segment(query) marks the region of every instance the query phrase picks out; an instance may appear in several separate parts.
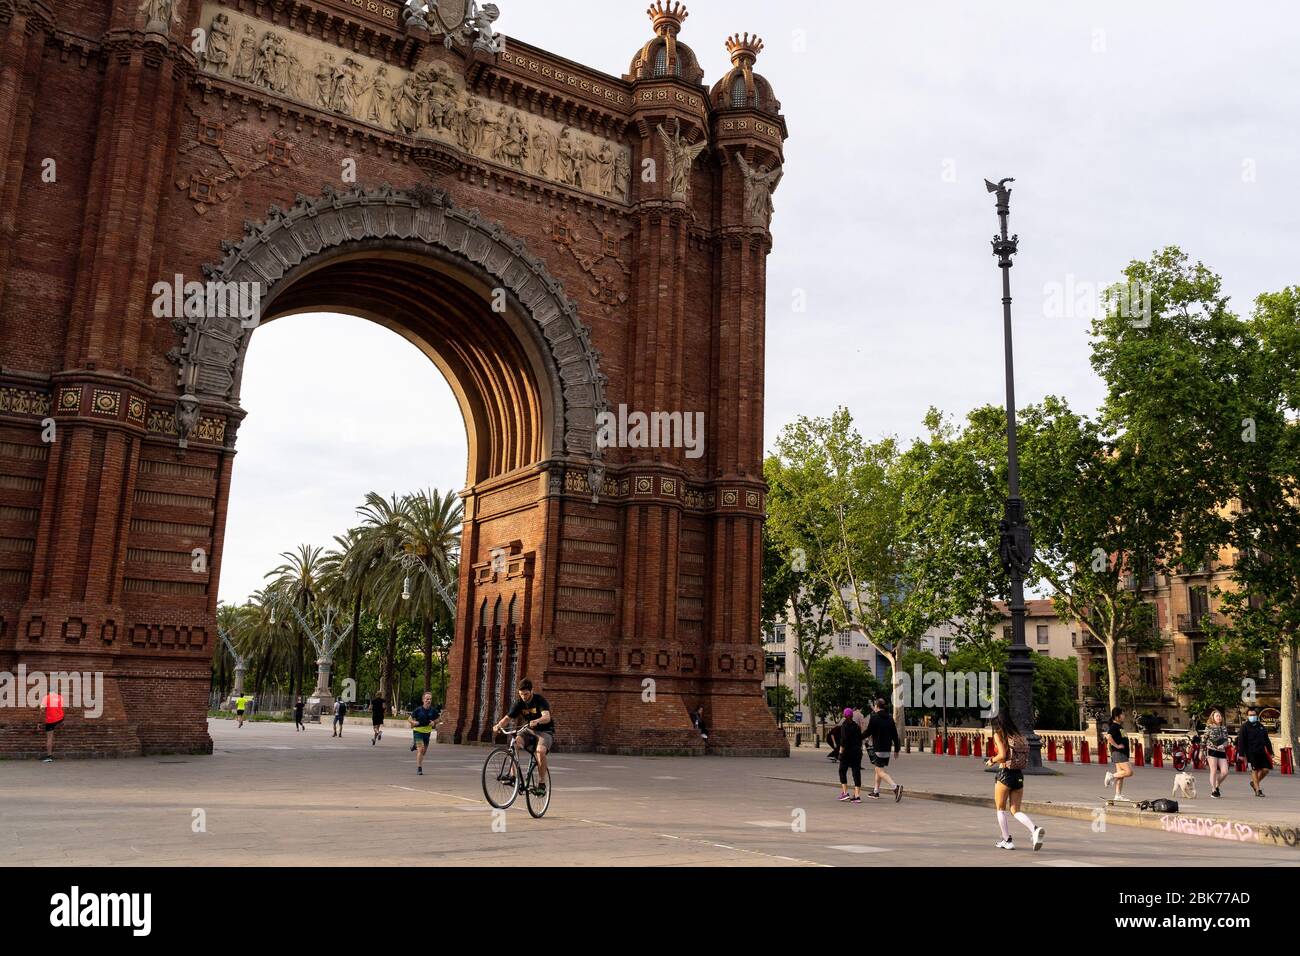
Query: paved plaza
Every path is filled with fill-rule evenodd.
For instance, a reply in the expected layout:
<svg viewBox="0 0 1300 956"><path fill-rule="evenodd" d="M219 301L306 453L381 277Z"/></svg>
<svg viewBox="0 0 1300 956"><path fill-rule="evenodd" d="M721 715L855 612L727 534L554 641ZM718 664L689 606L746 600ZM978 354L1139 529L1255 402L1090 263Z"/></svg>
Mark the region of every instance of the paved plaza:
<svg viewBox="0 0 1300 956"><path fill-rule="evenodd" d="M0 762L0 852L8 865L471 865L517 865L520 859L555 865L708 866L901 866L924 865L1091 866L1143 865L1292 866L1300 862L1300 849L1261 839L1247 841L1113 824L1096 833L1090 812L1077 819L1039 811L1038 801L1100 806L1100 769L1076 767L1062 777L1030 779L1029 810L1048 833L1045 849L1035 854L1017 823L1015 853L994 849L998 829L991 809L933 797L986 798L992 783L976 760L905 754L893 769L915 796L853 805L835 802L834 771L823 750L799 749L788 759L650 758L565 753L553 757L554 796L548 816L538 822L519 805L505 814L505 832L497 832L479 786L484 748L433 746L422 778L415 774L409 734L391 726L381 744L371 747L368 726L350 724L343 739L333 739L323 723L296 734L291 725L212 720L214 755L133 759ZM1273 778L1266 802L1249 797L1244 777L1233 780L1226 800L1210 801L1203 791L1182 816L1214 815L1260 821L1267 801L1269 820L1300 822L1300 786L1294 778ZM1140 770L1131 791L1136 798L1156 796L1168 771ZM193 832L200 817L207 832Z"/></svg>

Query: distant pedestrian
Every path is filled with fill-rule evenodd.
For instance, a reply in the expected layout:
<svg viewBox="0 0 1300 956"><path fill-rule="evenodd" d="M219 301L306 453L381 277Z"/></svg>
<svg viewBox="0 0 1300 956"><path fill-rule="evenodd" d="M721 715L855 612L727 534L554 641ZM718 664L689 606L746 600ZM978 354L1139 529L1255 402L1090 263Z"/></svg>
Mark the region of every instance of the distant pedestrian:
<svg viewBox="0 0 1300 956"><path fill-rule="evenodd" d="M1112 711L1107 733L1107 737L1111 760L1115 770L1106 772L1104 779L1104 787L1114 785L1113 799L1117 801L1133 802L1122 794L1123 781L1133 775L1130 753L1130 742L1123 732L1124 709L1116 706Z"/></svg>
<svg viewBox="0 0 1300 956"><path fill-rule="evenodd" d="M705 741L708 739L707 729L704 722L704 714L702 705L699 705L692 714L692 722L695 729Z"/></svg>
<svg viewBox="0 0 1300 956"><path fill-rule="evenodd" d="M903 787L894 781L887 771L891 755L891 746L893 756L897 757L901 751L901 742L894 719L885 708L884 698L879 698L873 702L873 712L867 723L865 734L869 741L871 760L874 770L874 784L869 796L873 799L879 799L881 782L887 782L894 795L896 803L902 799Z"/></svg>
<svg viewBox="0 0 1300 956"><path fill-rule="evenodd" d="M251 703L252 699L246 695L241 695L235 699L237 725L237 729L242 729L245 719L246 709L251 709Z"/></svg>
<svg viewBox="0 0 1300 956"><path fill-rule="evenodd" d="M986 767L999 767L995 783L994 794L998 823L1002 839L995 846L1008 850L1015 849L1009 826L1008 817L1012 816L1030 830L1032 846L1036 852L1043 845L1045 830L1035 825L1031 818L1021 810L1024 792L1023 771L1028 762L1028 744L1006 711L1001 709L992 722L994 754L984 763Z"/></svg>
<svg viewBox="0 0 1300 956"><path fill-rule="evenodd" d="M305 705L303 700L300 696L296 702L294 708L295 732L300 731L305 731L305 726L303 721Z"/></svg>
<svg viewBox="0 0 1300 956"><path fill-rule="evenodd" d="M861 803L861 788L863 735L853 716L853 710L845 707L842 723L835 728L839 731L839 777L841 788L840 801L849 801L853 803ZM854 781L853 794L850 799L848 791L847 777L851 770Z"/></svg>
<svg viewBox="0 0 1300 956"><path fill-rule="evenodd" d="M377 694L371 699L372 723L372 746L382 739L383 733L383 727L386 708L385 701Z"/></svg>
<svg viewBox="0 0 1300 956"><path fill-rule="evenodd" d="M826 733L826 741L831 750L828 754L828 759L834 761L839 760L843 733L842 728L842 724L836 724ZM845 714L852 714L851 710L846 709Z"/></svg>
<svg viewBox="0 0 1300 956"><path fill-rule="evenodd" d="M48 693L42 698L41 705L44 711L44 728L46 740L46 755L42 758L42 762L47 763L54 761L53 752L55 731L61 727L65 718L64 701L61 695L57 693Z"/></svg>
<svg viewBox="0 0 1300 956"><path fill-rule="evenodd" d="M437 717L432 702L432 694L426 691L423 696L421 706L414 709L409 718L409 722L412 728L414 745L417 750L417 775L423 775L422 765L433 730L433 724Z"/></svg>
<svg viewBox="0 0 1300 956"><path fill-rule="evenodd" d="M1264 797L1261 787L1262 781L1273 767L1273 752L1268 732L1259 722L1258 708L1251 706L1247 712L1247 721L1241 727L1236 745L1239 753L1244 754L1251 768L1251 777L1250 784L1257 797Z"/></svg>
<svg viewBox="0 0 1300 956"><path fill-rule="evenodd" d="M1221 798L1220 784L1226 781L1229 771L1227 749L1230 743L1230 735L1226 725L1222 711L1214 707L1208 715L1205 729L1203 733L1207 750L1207 761L1210 775L1211 797Z"/></svg>
<svg viewBox="0 0 1300 956"><path fill-rule="evenodd" d="M335 701L333 711L333 715L332 736L336 736L341 738L346 716L346 703L340 699Z"/></svg>

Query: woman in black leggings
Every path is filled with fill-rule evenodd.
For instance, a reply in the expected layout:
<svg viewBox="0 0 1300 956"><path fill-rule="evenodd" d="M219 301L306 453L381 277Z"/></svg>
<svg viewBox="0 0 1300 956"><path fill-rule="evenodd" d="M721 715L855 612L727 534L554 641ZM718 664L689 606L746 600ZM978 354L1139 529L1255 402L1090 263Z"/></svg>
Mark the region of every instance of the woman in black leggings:
<svg viewBox="0 0 1300 956"><path fill-rule="evenodd" d="M842 722L838 729L840 733L839 742L839 776L841 787L840 801L849 801L853 803L861 803L861 785L863 734L853 717L852 708L845 708ZM847 777L851 769L854 781L853 795L850 799L848 792Z"/></svg>

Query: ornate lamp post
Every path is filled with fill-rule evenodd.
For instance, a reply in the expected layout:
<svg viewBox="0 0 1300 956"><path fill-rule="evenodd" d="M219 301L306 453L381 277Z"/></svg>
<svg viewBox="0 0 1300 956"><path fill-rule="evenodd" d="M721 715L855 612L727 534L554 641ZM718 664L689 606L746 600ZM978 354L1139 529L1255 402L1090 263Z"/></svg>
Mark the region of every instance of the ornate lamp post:
<svg viewBox="0 0 1300 956"><path fill-rule="evenodd" d="M1033 544L1020 495L1015 402L1011 309L1010 272L1013 257L1018 249L1018 236L1008 234L1010 182L1015 180L1007 177L996 184L984 181L988 192L996 194L1000 230L991 243L1002 274L1008 456L1008 494L1004 518L1000 524L1000 559L1010 578L1009 604L1012 620L1012 640L1007 667L1009 677L1011 715L1017 727L1025 734L1030 750L1027 773L1046 772L1042 766L1041 739L1033 730L1033 711L1032 698L1033 664L1025 639L1025 606L1023 581L1033 561Z"/></svg>

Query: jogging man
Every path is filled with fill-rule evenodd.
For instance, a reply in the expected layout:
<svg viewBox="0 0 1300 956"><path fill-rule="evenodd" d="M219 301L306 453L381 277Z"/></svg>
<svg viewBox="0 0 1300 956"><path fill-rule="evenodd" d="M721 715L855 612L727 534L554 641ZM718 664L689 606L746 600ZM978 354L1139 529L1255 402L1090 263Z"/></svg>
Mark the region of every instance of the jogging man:
<svg viewBox="0 0 1300 956"><path fill-rule="evenodd" d="M47 693L42 700L41 705L44 709L44 727L46 738L46 755L41 761L45 763L53 762L54 732L63 724L65 716L63 697L57 693Z"/></svg>
<svg viewBox="0 0 1300 956"><path fill-rule="evenodd" d="M869 795L872 799L879 799L881 781L887 782L894 794L895 802L901 801L903 788L893 780L887 771L890 759L891 744L894 757L898 756L901 750L901 743L895 722L885 709L885 701L879 698L873 702L873 712L867 724L866 735L870 742L871 762L874 768L874 786Z"/></svg>
<svg viewBox="0 0 1300 956"><path fill-rule="evenodd" d="M333 715L332 736L336 736L341 738L346 712L346 703L340 699L335 701L333 711Z"/></svg>
<svg viewBox="0 0 1300 956"><path fill-rule="evenodd" d="M372 747L378 740L382 739L384 718L386 709L385 702L377 693L371 701L372 721Z"/></svg>
<svg viewBox="0 0 1300 956"><path fill-rule="evenodd" d="M543 696L534 692L532 681L526 678L518 684L518 698L513 704L509 712L494 725L493 732L499 732L507 721L520 720L522 724L532 730L531 734L517 734L512 745L517 749L522 747L530 751L536 750L540 780L548 780L547 755L554 745L554 725L549 704ZM544 784L539 784L539 788L544 792Z"/></svg>
<svg viewBox="0 0 1300 956"><path fill-rule="evenodd" d="M422 763L426 754L436 716L432 702L433 698L431 692L426 691L423 696L421 706L414 709L408 719L413 731L414 745L417 750L417 775L423 775Z"/></svg>
<svg viewBox="0 0 1300 956"><path fill-rule="evenodd" d="M1124 709L1119 707L1112 709L1111 719L1107 732L1108 743L1110 750L1111 759L1115 767L1114 771L1107 771L1104 778L1104 786L1114 785L1114 800L1131 802L1131 799L1122 795L1123 781L1133 775L1129 751L1129 741L1123 731Z"/></svg>
<svg viewBox="0 0 1300 956"><path fill-rule="evenodd" d="M251 703L252 698L246 695L242 695L235 699L237 722L237 729L242 729L245 718L246 706Z"/></svg>
<svg viewBox="0 0 1300 956"><path fill-rule="evenodd" d="M304 710L304 701L300 696L296 702L294 708L295 732L301 730L305 731L305 726L303 722Z"/></svg>

